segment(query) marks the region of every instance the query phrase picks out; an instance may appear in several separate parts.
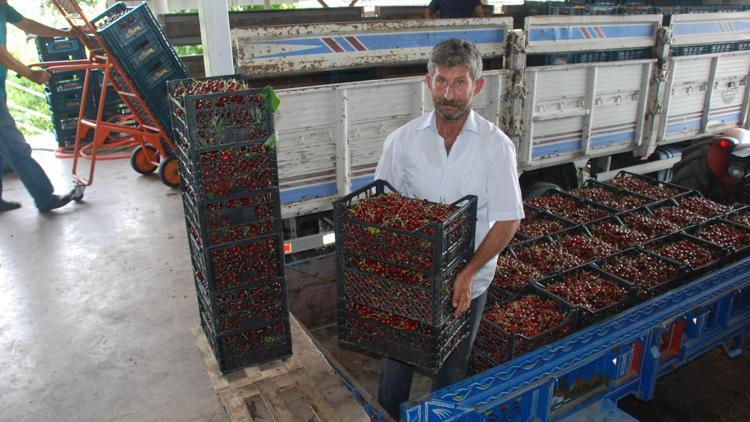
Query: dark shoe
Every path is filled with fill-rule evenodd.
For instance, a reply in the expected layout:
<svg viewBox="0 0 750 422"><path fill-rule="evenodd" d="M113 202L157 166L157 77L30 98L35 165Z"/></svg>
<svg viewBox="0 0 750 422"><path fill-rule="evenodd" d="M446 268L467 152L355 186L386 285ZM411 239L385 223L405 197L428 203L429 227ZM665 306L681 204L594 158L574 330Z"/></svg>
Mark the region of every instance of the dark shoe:
<svg viewBox="0 0 750 422"><path fill-rule="evenodd" d="M5 201L1 199L0 200L0 212L10 211L13 210L17 209L21 207L21 204L17 202L11 201Z"/></svg>
<svg viewBox="0 0 750 422"><path fill-rule="evenodd" d="M71 191L62 196L58 195L53 195L52 200L48 206L40 210L40 212L45 213L62 207L66 205L74 199L75 194L75 190L71 190Z"/></svg>

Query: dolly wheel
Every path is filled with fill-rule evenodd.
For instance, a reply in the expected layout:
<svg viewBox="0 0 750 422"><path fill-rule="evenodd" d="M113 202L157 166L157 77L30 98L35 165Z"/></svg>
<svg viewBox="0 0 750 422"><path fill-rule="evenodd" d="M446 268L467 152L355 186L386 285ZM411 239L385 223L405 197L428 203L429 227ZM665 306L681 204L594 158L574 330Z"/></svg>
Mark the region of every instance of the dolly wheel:
<svg viewBox="0 0 750 422"><path fill-rule="evenodd" d="M150 174L157 170L159 159L159 154L156 148L149 144L145 144L145 150L143 145L139 145L134 148L131 154L130 162L133 169L140 174ZM148 149L148 155L146 152Z"/></svg>
<svg viewBox="0 0 750 422"><path fill-rule="evenodd" d="M161 181L166 185L174 188L179 186L179 181L178 162L175 156L170 156L161 161L159 165L159 176Z"/></svg>

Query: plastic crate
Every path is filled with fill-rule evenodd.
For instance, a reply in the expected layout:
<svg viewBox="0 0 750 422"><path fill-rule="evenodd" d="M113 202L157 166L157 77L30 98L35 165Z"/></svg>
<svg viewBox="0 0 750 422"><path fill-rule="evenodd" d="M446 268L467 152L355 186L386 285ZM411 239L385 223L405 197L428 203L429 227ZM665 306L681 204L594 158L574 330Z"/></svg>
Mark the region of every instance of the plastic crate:
<svg viewBox="0 0 750 422"><path fill-rule="evenodd" d="M685 268L681 263L662 257L640 248L630 248L614 256L597 261L596 265L603 270L616 276L632 284L637 287L637 301L641 302L653 298L681 285L685 280Z"/></svg>
<svg viewBox="0 0 750 422"><path fill-rule="evenodd" d="M514 297L490 307L486 307L476 338L474 349L480 351L499 364L550 343L575 331L577 318L577 310L549 293L538 287L531 285L518 292ZM519 333L510 333L487 318L488 313L497 307L502 307L509 303L520 299L528 295L537 296L550 303L562 313L562 319L559 324L548 328L535 336L529 337Z"/></svg>
<svg viewBox="0 0 750 422"><path fill-rule="evenodd" d="M589 179L584 184L581 188L569 191L570 194L584 200L588 200L597 204L608 208L614 212L620 212L641 207L653 202L652 198L626 191L623 189L608 185Z"/></svg>
<svg viewBox="0 0 750 422"><path fill-rule="evenodd" d="M493 279L489 287L489 293L496 298L506 298L512 296L518 291L536 280L544 278L534 267L525 264L516 258L510 253L505 253L498 258L496 269Z"/></svg>
<svg viewBox="0 0 750 422"><path fill-rule="evenodd" d="M213 322L204 310L202 305L199 301L199 311L201 319L201 325L218 363L220 369L224 374L250 365L258 364L290 356L292 352L291 336L288 318L283 318L257 327L240 329L217 335L213 327Z"/></svg>
<svg viewBox="0 0 750 422"><path fill-rule="evenodd" d="M82 43L77 39L44 37L38 36L35 41L39 58L42 62L55 61L78 60L86 59L86 52Z"/></svg>
<svg viewBox="0 0 750 422"><path fill-rule="evenodd" d="M469 376L478 374L487 370L494 367L498 366L498 363L484 353L474 348L471 353L468 366Z"/></svg>
<svg viewBox="0 0 750 422"><path fill-rule="evenodd" d="M545 211L533 210L527 207L525 210L525 217L521 222L518 230L516 234L523 239L532 239L553 234L560 231L575 225L575 223L569 221L555 216Z"/></svg>
<svg viewBox="0 0 750 422"><path fill-rule="evenodd" d="M50 93L81 93L83 89L84 81L82 73L75 71L77 72L60 72L55 74L46 84L46 90Z"/></svg>
<svg viewBox="0 0 750 422"><path fill-rule="evenodd" d="M459 260L440 275L432 276L399 267L390 267L389 274L378 275L368 271L368 265L377 262L347 254L337 256L339 262L338 281L338 300L348 303L356 303L435 326L440 326L451 316L454 310L452 305L453 283L458 273L465 266L466 260Z"/></svg>
<svg viewBox="0 0 750 422"><path fill-rule="evenodd" d="M690 189L680 186L665 182L661 182L653 178L625 171L620 171L615 178L604 182L605 184L623 188L629 191L658 200L662 200L672 198L690 191Z"/></svg>
<svg viewBox="0 0 750 422"><path fill-rule="evenodd" d="M346 253L419 272L428 275L440 275L445 271L458 259L468 259L473 255L477 204L476 196L468 195L454 202L455 211L443 223L430 223L412 231L398 229L376 224L367 223L349 215L348 211L357 201L391 192L397 194L396 190L385 181L377 180L333 202L337 252L338 257Z"/></svg>
<svg viewBox="0 0 750 422"><path fill-rule="evenodd" d="M526 265L536 269L543 276L550 276L556 273L580 266L582 263L579 258L566 252L561 248L549 237L544 237L536 239L522 242L507 248L514 256Z"/></svg>
<svg viewBox="0 0 750 422"><path fill-rule="evenodd" d="M750 206L741 206L741 207L734 209L726 214L725 218L738 224L741 224L745 226L750 227Z"/></svg>
<svg viewBox="0 0 750 422"><path fill-rule="evenodd" d="M107 26L126 13L129 9L125 3L121 2L117 2L105 10L105 11L89 20L97 29L101 29Z"/></svg>
<svg viewBox="0 0 750 422"><path fill-rule="evenodd" d="M590 325L604 320L632 306L636 303L638 289L630 283L612 274L607 273L592 265L586 265L537 282L548 292L569 305L578 309L577 329L581 329ZM615 286L622 289L622 298L612 303L587 306L583 304L579 295L587 294L592 295L588 299L600 301L604 298L597 297L601 290L592 289L590 283L599 282ZM579 291L573 291L566 295L555 291L553 285L565 282L569 279L577 281L576 277L586 277L587 286Z"/></svg>
<svg viewBox="0 0 750 422"><path fill-rule="evenodd" d="M621 250L641 244L650 239L647 235L638 231L628 228L616 215L612 217L587 224L586 227L593 236Z"/></svg>
<svg viewBox="0 0 750 422"><path fill-rule="evenodd" d="M585 200L576 197L556 188L552 188L539 197L526 201L526 206L533 210L539 210L546 211L558 217L580 224L608 217L613 213L609 209Z"/></svg>
<svg viewBox="0 0 750 422"><path fill-rule="evenodd" d="M205 290L205 280L196 278L196 287L200 304L213 323L214 332L220 335L229 332L246 328L259 327L287 317L289 312L288 305L286 281L282 278L262 282L248 286L232 289L216 294L211 294Z"/></svg>
<svg viewBox="0 0 750 422"><path fill-rule="evenodd" d="M643 233L650 239L668 235L680 229L680 227L673 223L666 220L656 219L649 209L645 208L642 208L617 214L616 217L622 221L624 226L631 230Z"/></svg>
<svg viewBox="0 0 750 422"><path fill-rule="evenodd" d="M194 230L197 236L201 238L201 243L209 247L256 237L282 233L279 193L277 189L269 189L242 196L236 196L198 203L189 198L186 193L182 192L185 215L188 220L189 230Z"/></svg>
<svg viewBox="0 0 750 422"><path fill-rule="evenodd" d="M668 199L650 205L646 207L653 215L656 219L668 221L683 229L699 224L709 219L699 214L697 214L682 206L674 199Z"/></svg>
<svg viewBox="0 0 750 422"><path fill-rule="evenodd" d="M577 257L583 264L597 259L615 254L618 248L605 242L598 238L591 235L591 234L585 226L576 226L551 236L554 242L564 251Z"/></svg>
<svg viewBox="0 0 750 422"><path fill-rule="evenodd" d="M682 232L678 232L668 236L650 241L644 244L643 248L660 256L679 262L684 266L686 279L691 279L704 274L721 265L727 255L727 251L722 247L712 243ZM692 251L683 249L682 245L689 245L696 249ZM700 256L696 256L695 250L701 250Z"/></svg>
<svg viewBox="0 0 750 422"><path fill-rule="evenodd" d="M678 206L688 210L705 218L712 218L726 213L732 210L731 206L724 205L703 197L698 191L685 194L675 198L674 199Z"/></svg>
<svg viewBox="0 0 750 422"><path fill-rule="evenodd" d="M206 281L206 289L211 293L218 293L232 288L246 286L256 283L284 276L285 271L284 264L283 240L280 234L247 239L206 248L202 243L202 238L188 228L188 237L193 267L196 276Z"/></svg>
<svg viewBox="0 0 750 422"><path fill-rule="evenodd" d="M274 132L273 113L273 91L269 88L261 88L208 94L173 96L170 102L172 120L177 144L183 151L186 157L192 159L198 152L217 150L230 144L264 142L272 138ZM169 91L175 93L177 84L181 81L171 81Z"/></svg>
<svg viewBox="0 0 750 422"><path fill-rule="evenodd" d="M438 328L412 320L401 318L360 305L349 305L339 302L338 318L339 340L343 344L380 355L383 355L415 366L431 373L437 373L450 354L468 333L469 324L466 318L451 318Z"/></svg>
<svg viewBox="0 0 750 422"><path fill-rule="evenodd" d="M710 220L688 230L689 233L699 238L718 245L725 248L728 254L727 258L732 261L742 258L750 254L750 227L737 223L727 219L719 218Z"/></svg>
<svg viewBox="0 0 750 422"><path fill-rule="evenodd" d="M250 194L256 191L279 187L278 170L275 148L266 140L261 140L222 146L212 151L202 151L195 153L190 157L185 156L181 148L177 148L176 154L180 164L179 171L184 193L195 204L205 201L228 196Z"/></svg>

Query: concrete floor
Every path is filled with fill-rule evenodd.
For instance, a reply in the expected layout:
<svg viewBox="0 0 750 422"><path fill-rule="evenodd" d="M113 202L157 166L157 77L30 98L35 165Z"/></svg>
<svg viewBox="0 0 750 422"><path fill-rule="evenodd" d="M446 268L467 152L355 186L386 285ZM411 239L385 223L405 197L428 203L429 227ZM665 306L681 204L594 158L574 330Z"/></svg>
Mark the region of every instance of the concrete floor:
<svg viewBox="0 0 750 422"><path fill-rule="evenodd" d="M86 190L84 203L71 205L47 215L39 214L17 177L5 174L3 198L22 202L22 209L0 214L0 421L220 421L229 420L212 388L190 329L199 323L179 194L164 185L155 177L142 177L130 169L128 160L98 161L95 184ZM60 194L70 188L70 160L55 159L52 153L35 151L34 156L41 162Z"/></svg>

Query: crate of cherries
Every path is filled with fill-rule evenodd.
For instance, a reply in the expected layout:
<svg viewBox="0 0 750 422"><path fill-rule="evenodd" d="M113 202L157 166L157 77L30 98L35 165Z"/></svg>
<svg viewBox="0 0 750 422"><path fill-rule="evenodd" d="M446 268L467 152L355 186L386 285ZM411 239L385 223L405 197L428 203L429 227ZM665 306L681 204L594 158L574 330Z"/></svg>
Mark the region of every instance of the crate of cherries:
<svg viewBox="0 0 750 422"><path fill-rule="evenodd" d="M726 248L732 259L737 259L746 256L750 253L750 228L730 220L722 219L712 219L690 230L689 232L699 238Z"/></svg>
<svg viewBox="0 0 750 422"><path fill-rule="evenodd" d="M665 237L653 240L643 245L643 248L660 256L665 257L680 263L685 267L686 277L688 279L696 277L708 271L717 266L722 262L726 255L726 249L715 244L682 232L677 232Z"/></svg>
<svg viewBox="0 0 750 422"><path fill-rule="evenodd" d="M611 213L609 209L597 204L587 201L553 188L546 192L541 196L527 201L526 205L532 209L541 210L546 211L554 215L573 222L580 224L608 217Z"/></svg>
<svg viewBox="0 0 750 422"><path fill-rule="evenodd" d="M690 189L664 182L659 182L658 180L645 176L623 171L621 171L615 178L604 182L605 184L625 189L632 192L658 200L662 200L672 198L685 193Z"/></svg>
<svg viewBox="0 0 750 422"><path fill-rule="evenodd" d="M477 199L471 194L448 205L404 197L385 181L377 180L333 203L336 235L338 302L340 340L344 343L411 363L429 371L437 371L452 347L466 334L466 313L454 318L451 301L455 276L473 254ZM381 334L388 335L387 340L377 338ZM431 353L419 353L420 348Z"/></svg>
<svg viewBox="0 0 750 422"><path fill-rule="evenodd" d="M475 349L488 358L496 365L545 345L574 332L577 316L577 309L532 284L520 290L513 298L493 304L488 304L484 312L475 343Z"/></svg>

